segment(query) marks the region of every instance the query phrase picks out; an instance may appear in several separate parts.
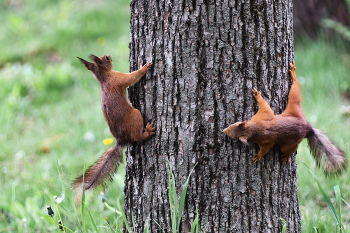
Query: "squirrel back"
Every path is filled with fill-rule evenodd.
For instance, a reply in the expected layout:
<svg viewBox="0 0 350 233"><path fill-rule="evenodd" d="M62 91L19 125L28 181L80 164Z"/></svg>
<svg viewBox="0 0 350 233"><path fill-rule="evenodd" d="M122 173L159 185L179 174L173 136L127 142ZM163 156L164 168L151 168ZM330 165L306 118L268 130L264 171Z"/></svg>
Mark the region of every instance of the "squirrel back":
<svg viewBox="0 0 350 233"><path fill-rule="evenodd" d="M123 147L133 142L142 142L154 134L155 127L152 126L152 123L148 123L144 129L144 123L140 111L132 107L127 96L127 92L126 88L136 83L151 67L153 63L148 63L138 70L131 73L123 73L113 70L112 58L108 54L100 57L91 54L90 59L94 62L90 62L78 57L87 69L91 71L93 75L100 83L101 95L101 106L106 121L112 134L116 140L116 145L112 148L108 150L91 166L86 170L85 174L80 176L74 181L74 185L77 189L81 187L84 180L84 189L87 191L101 185L106 188L106 180L111 180L119 165L123 158L122 151ZM81 190L76 199L77 204L81 197Z"/></svg>
<svg viewBox="0 0 350 233"><path fill-rule="evenodd" d="M334 144L321 130L313 128L306 119L302 110L301 103L301 94L300 85L295 74L295 62L290 65L291 69L290 72L293 83L289 94L287 106L283 114L275 115L267 102L261 96L260 92L253 88L253 94L259 104L259 110L249 121L237 122L223 130L224 133L233 138L238 139L243 143L248 144L248 140L258 144L260 148L259 152L255 154L254 163L260 160L275 144L279 145L282 153L282 162L289 162L291 156L297 149L300 142L306 137L311 151L315 159L318 166L323 166L326 173L340 173L346 167L347 159L343 151Z"/></svg>

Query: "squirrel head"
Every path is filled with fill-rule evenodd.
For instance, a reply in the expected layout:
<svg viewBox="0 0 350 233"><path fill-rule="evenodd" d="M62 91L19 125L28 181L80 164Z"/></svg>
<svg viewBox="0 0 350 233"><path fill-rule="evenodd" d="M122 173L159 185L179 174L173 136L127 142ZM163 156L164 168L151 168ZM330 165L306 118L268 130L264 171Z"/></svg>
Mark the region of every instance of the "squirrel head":
<svg viewBox="0 0 350 233"><path fill-rule="evenodd" d="M106 55L99 57L98 57L94 55L90 55L90 57L89 58L95 62L98 67L99 70L102 71L111 71L113 68L112 59L110 55Z"/></svg>
<svg viewBox="0 0 350 233"><path fill-rule="evenodd" d="M93 62L93 63L87 61L81 58L77 57L85 66L88 70L90 70L94 73L98 73L111 71L113 68L112 59L110 55L106 55L99 57L96 56L91 54L89 57Z"/></svg>
<svg viewBox="0 0 350 233"><path fill-rule="evenodd" d="M231 125L222 131L225 133L225 134L232 138L236 139L240 139L240 137L245 136L246 122L246 121L242 122L237 122Z"/></svg>

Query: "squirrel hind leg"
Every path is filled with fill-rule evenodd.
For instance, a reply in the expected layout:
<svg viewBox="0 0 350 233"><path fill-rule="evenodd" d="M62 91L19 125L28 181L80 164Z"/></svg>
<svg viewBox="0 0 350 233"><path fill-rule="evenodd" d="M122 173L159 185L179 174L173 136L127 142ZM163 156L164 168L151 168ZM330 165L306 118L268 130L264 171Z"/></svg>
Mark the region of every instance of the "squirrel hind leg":
<svg viewBox="0 0 350 233"><path fill-rule="evenodd" d="M290 158L292 155L293 154L287 155L283 154L281 157L281 159L282 163L286 163L284 162L289 163L290 162Z"/></svg>
<svg viewBox="0 0 350 233"><path fill-rule="evenodd" d="M265 154L269 152L269 151L273 146L275 144L271 143L269 144L259 145L260 149L260 150L257 154L253 155L255 156L253 160L254 162L255 163L259 161Z"/></svg>
<svg viewBox="0 0 350 233"><path fill-rule="evenodd" d="M145 130L143 127L143 119L141 114L139 110L135 109L133 109L128 118L126 124L129 126L126 128L130 129L130 137L132 141L137 142L141 142L147 139L153 135L155 134L155 127L153 127L153 123L147 123Z"/></svg>
<svg viewBox="0 0 350 233"><path fill-rule="evenodd" d="M281 152L282 154L281 159L282 163L286 162L288 163L290 162L290 158L294 152L296 152L298 147L298 143L295 147L295 145L285 145L280 147Z"/></svg>

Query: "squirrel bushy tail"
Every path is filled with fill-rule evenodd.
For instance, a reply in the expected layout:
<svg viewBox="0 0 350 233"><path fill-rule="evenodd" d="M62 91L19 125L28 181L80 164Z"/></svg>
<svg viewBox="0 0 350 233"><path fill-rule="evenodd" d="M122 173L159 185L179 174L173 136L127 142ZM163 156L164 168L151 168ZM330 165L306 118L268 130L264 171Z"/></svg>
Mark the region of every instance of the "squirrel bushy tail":
<svg viewBox="0 0 350 233"><path fill-rule="evenodd" d="M308 143L309 147L318 167L322 164L326 174L331 173L341 173L342 170L345 169L347 163L347 159L344 153L341 149L334 145L334 144L328 137L325 133L318 129L313 128L313 132L308 136L307 135Z"/></svg>
<svg viewBox="0 0 350 233"><path fill-rule="evenodd" d="M74 184L75 188L80 190L76 198L76 203L79 204L81 199L82 193L81 187L84 179L84 191L88 191L93 189L100 185L105 188L106 184L106 180L113 181L113 176L122 160L123 160L123 156L122 152L124 146L118 145L118 141L117 144L113 147L104 152L104 154L92 165L86 170L84 176L82 175L75 179Z"/></svg>

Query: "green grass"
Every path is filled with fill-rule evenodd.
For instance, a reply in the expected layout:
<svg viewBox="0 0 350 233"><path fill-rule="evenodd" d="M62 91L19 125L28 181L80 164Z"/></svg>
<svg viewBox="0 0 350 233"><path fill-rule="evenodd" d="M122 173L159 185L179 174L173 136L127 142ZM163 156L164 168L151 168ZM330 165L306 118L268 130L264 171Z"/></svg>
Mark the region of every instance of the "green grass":
<svg viewBox="0 0 350 233"><path fill-rule="evenodd" d="M38 230L38 232L51 231L59 228L46 217L46 205L54 206L52 196L59 196L65 192L58 170L62 173L64 183L71 184L70 180L82 173L84 167L93 163L108 147L103 144L102 140L111 136L100 109L100 93L99 84L78 60L77 56L85 58L92 53L98 55L109 54L113 57L115 69L124 72L128 72L129 12L129 1L105 1L98 3L91 1L54 1L35 0L31 1L18 1L20 5L10 5L9 1L0 1L0 20L2 25L0 33L0 110L0 210L0 229L7 228L17 232ZM95 191L95 195L88 195L86 201L98 225L105 225L103 218L107 217L113 225L116 214L106 208L102 208L99 198L90 198L98 196ZM119 201L123 203L123 197L118 195L123 191L124 177L124 168L123 164L106 196L112 206ZM63 223L74 229L77 225L75 221L63 214ZM89 132L94 135L95 141L84 140L84 135ZM88 229L94 227L88 224Z"/></svg>
<svg viewBox="0 0 350 233"><path fill-rule="evenodd" d="M314 178L318 186L319 190L322 195L324 201L327 205L327 206L334 217L335 229L332 230L336 232L341 232L339 233L345 232L344 226L342 223L342 211L341 213L342 198L340 190L338 185L334 186L334 190L336 198L337 208L338 206L338 211L336 211L334 206L332 202L320 183L315 175L305 163L302 164L304 164L306 168ZM319 228L315 225L314 228L317 232ZM343 199L346 204L348 203ZM350 232L350 231L346 231L349 232Z"/></svg>
<svg viewBox="0 0 350 233"><path fill-rule="evenodd" d="M333 141L349 155L350 153L350 130L349 132L350 121L348 116L342 114L342 106L350 105L350 103L344 99L341 93L350 88L350 58L345 49L340 46L333 46L321 40L314 42L306 40L296 42L295 59L297 68L296 73L301 85L303 99L302 104L306 117L314 127L318 128L326 132ZM302 164L303 161L310 167L323 187L326 193L330 196L334 204L335 201L334 186L339 185L340 189L344 195L346 200L350 200L350 183L349 169L338 177L325 177L321 170L316 168L316 164L309 151L306 140L304 140L299 147L297 156L298 170L298 180L299 198L302 216L302 230L309 233L315 225L321 230L318 232L334 232L335 226L333 221L333 217L322 197L315 180L311 179L310 175L306 168ZM346 229L350 228L350 208L344 206L342 211L343 223Z"/></svg>
<svg viewBox="0 0 350 233"><path fill-rule="evenodd" d="M186 196L188 183L191 175L197 163L195 165L192 169L186 180L185 184L183 184L183 188L181 194L180 199L178 198L176 190L175 178L173 173L172 170L170 162L168 160L169 169L168 173L169 171L168 179L169 177L168 186L169 194L169 198L171 217L171 223L172 232L175 233L179 232L182 214L183 209ZM194 231L198 232L199 229L198 222L198 211L195 219L191 227L191 233L196 232Z"/></svg>
<svg viewBox="0 0 350 233"><path fill-rule="evenodd" d="M15 232L42 232L58 230L58 226L47 215L46 206L51 205L57 216L59 207L64 226L74 229L83 229L81 211L75 208L71 201L74 195L69 188L70 180L81 174L84 168L94 162L108 147L102 143L103 139L111 137L100 108L100 93L99 84L87 70L81 65L76 57L87 58L90 53L97 55L109 54L113 57L115 69L124 72L128 72L129 13L129 0L114 1L110 0L99 3L92 1L57 1L52 0L12 1L0 1L0 110L0 231L5 228ZM297 68L297 76L302 84L303 106L307 118L314 126L323 130L348 154L350 154L349 118L341 115L341 105L350 105L340 97L342 92L350 88L350 56L339 46L333 46L321 40L315 41L296 41L295 59ZM315 225L322 232L331 232L335 229L332 215L324 201L316 183L302 164L302 160L310 167L335 205L334 186L338 185L346 200L350 202L350 177L348 172L337 178L326 178L321 171L317 169L304 140L299 148L297 157L299 194L302 216L303 231L312 232ZM113 209L120 211L123 201L124 165L121 165L119 171L110 187L105 194L111 209L102 204L96 191L86 196L85 202L88 213L84 222L87 229L107 229L105 217L110 221L112 227L121 226L123 219ZM343 205L342 210L342 222L347 230L350 226L350 207ZM53 196L60 196L65 193L66 200L57 206L53 203ZM88 133L93 133L95 140L90 141L83 138Z"/></svg>

